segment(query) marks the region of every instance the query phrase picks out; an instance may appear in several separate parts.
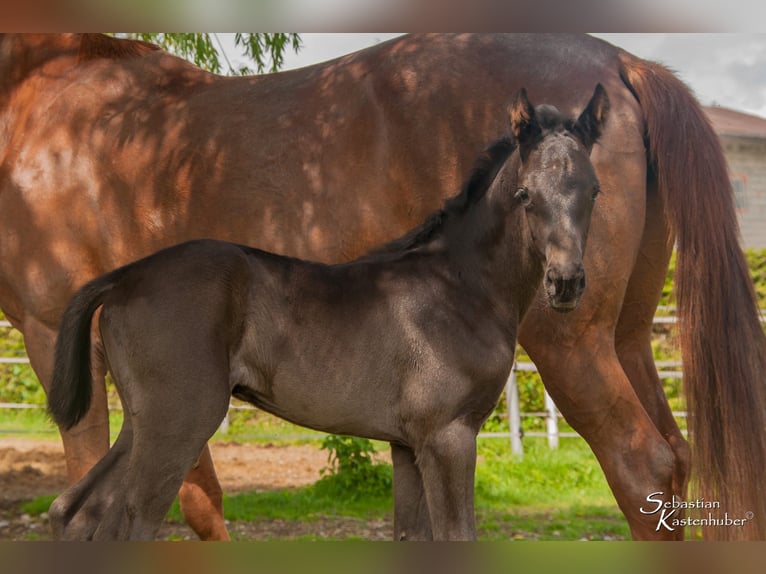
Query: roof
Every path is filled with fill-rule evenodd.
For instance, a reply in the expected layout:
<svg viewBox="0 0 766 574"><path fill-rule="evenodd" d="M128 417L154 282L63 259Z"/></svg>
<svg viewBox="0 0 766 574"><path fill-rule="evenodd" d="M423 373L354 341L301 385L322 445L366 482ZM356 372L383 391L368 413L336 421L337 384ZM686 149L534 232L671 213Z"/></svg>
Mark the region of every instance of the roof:
<svg viewBox="0 0 766 574"><path fill-rule="evenodd" d="M721 136L734 136L763 139L766 139L766 119L734 110L716 106L703 107L710 120L716 133Z"/></svg>

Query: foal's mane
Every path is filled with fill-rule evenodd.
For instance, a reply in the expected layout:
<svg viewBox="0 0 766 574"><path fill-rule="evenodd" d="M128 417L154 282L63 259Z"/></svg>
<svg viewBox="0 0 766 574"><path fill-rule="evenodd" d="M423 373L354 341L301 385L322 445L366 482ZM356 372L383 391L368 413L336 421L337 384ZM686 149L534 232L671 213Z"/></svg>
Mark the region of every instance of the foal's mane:
<svg viewBox="0 0 766 574"><path fill-rule="evenodd" d="M475 162L470 176L464 183L459 193L445 201L444 206L439 210L430 214L424 222L401 237L372 250L369 255L374 255L400 252L410 250L425 244L432 240L443 227L445 220L451 215L458 215L464 213L484 196L492 183L501 167L517 147L515 140L509 135L496 141L486 148Z"/></svg>
<svg viewBox="0 0 766 574"><path fill-rule="evenodd" d="M101 58L110 59L122 59L138 57L160 50L158 46L148 42L111 37L103 34L86 33L81 35L79 51L78 55L79 61L84 61Z"/></svg>

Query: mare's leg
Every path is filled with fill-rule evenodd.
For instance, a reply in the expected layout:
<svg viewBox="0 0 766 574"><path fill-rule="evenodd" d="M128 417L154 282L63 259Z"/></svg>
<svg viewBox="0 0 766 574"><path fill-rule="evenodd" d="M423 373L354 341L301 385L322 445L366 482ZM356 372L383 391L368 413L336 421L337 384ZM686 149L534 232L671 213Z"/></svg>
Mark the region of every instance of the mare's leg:
<svg viewBox="0 0 766 574"><path fill-rule="evenodd" d="M429 540L433 538L424 487L420 471L416 464L415 455L412 449L401 445L391 444L392 459L394 471L393 481L394 501L394 540L402 541Z"/></svg>
<svg viewBox="0 0 766 574"><path fill-rule="evenodd" d="M93 391L91 407L85 417L74 427L68 431L60 430L64 449L69 483L73 484L79 480L105 455L109 448L109 426L107 402L104 382L105 368L101 353L92 351ZM23 327L25 346L32 366L47 394L52 380L54 350L57 333L40 322L30 318L25 321Z"/></svg>
<svg viewBox="0 0 766 574"><path fill-rule="evenodd" d="M629 281L615 336L618 358L642 404L657 428L673 450L675 456L673 480L673 494L680 498L685 497L690 465L690 455L689 448L673 416L656 369L651 344L652 322L664 283L665 273L672 249L672 245L663 215L663 206L655 190L649 188L646 224L635 267Z"/></svg>
<svg viewBox="0 0 766 574"><path fill-rule="evenodd" d="M476 539L474 507L474 479L476 460L476 429L470 427L462 421L454 421L448 425L429 434L423 443L419 445L415 452L417 462L423 482L434 540L472 540Z"/></svg>
<svg viewBox="0 0 766 574"><path fill-rule="evenodd" d="M200 538L208 541L217 540L221 541L230 539L224 520L223 509L223 493L215 469L207 443L203 449L196 464L186 474L178 494L181 511L186 521Z"/></svg>
<svg viewBox="0 0 766 574"><path fill-rule="evenodd" d="M635 539L675 539L680 535L679 528L674 532L664 529L657 530L659 516L641 513L641 508L653 509L655 505L647 502L646 497L657 492L663 492L662 500L671 500L675 454L657 429L638 398L621 366L614 349L613 332L601 325L591 325L577 333L573 340L559 340L556 345L546 344L543 333L527 331L521 342L538 367L548 391L567 420L588 443L598 460L620 508L625 515ZM542 328L549 320L537 318L537 326ZM548 324L550 330L556 328Z"/></svg>

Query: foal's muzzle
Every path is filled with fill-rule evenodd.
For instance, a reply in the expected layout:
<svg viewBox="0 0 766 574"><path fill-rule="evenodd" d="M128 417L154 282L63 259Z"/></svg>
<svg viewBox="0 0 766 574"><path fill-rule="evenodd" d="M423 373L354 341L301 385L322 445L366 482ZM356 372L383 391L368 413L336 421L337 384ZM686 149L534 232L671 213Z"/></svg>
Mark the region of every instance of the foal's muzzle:
<svg viewBox="0 0 766 574"><path fill-rule="evenodd" d="M579 302L586 285L585 276L585 272L582 264L578 264L569 267L568 269L560 269L551 265L545 270L544 287L550 304L553 309L560 312L568 312L574 310L577 306Z"/></svg>

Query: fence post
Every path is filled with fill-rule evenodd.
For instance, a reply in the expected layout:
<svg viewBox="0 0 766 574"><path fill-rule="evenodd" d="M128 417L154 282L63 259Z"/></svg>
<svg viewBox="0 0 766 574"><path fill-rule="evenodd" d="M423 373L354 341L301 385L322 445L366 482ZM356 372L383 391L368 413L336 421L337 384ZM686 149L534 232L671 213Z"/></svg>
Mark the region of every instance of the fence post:
<svg viewBox="0 0 766 574"><path fill-rule="evenodd" d="M544 394L545 400L545 409L547 413L547 420L546 422L549 448L556 449L559 447L559 440L558 419L557 408L553 400L545 390Z"/></svg>
<svg viewBox="0 0 766 574"><path fill-rule="evenodd" d="M506 386L506 400L508 412L509 426L512 454L523 457L522 431L521 426L520 407L516 376L516 364L514 361Z"/></svg>
<svg viewBox="0 0 766 574"><path fill-rule="evenodd" d="M230 421L231 403L229 408L220 425L218 430L224 434L228 434L230 426Z"/></svg>

